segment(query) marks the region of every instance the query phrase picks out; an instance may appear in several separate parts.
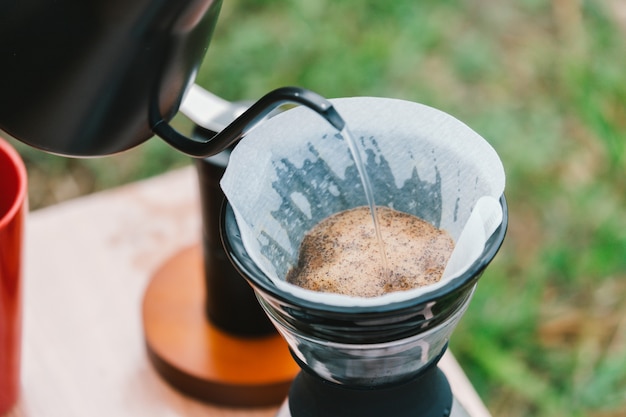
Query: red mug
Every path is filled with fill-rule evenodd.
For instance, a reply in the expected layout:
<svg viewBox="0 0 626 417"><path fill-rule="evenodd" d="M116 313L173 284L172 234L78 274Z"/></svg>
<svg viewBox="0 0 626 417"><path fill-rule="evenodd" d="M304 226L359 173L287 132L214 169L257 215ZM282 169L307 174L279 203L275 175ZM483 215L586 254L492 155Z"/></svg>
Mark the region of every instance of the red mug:
<svg viewBox="0 0 626 417"><path fill-rule="evenodd" d="M7 142L0 138L0 416L12 408L18 397L20 381L21 340L22 320L22 255L25 217L27 210L27 176L25 167L18 153Z"/></svg>

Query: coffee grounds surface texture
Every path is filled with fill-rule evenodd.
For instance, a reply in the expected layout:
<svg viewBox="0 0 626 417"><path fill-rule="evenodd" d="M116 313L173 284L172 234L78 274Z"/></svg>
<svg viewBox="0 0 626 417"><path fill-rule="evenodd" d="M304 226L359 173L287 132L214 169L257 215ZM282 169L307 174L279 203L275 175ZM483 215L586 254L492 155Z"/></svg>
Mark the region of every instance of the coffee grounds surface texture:
<svg viewBox="0 0 626 417"><path fill-rule="evenodd" d="M454 242L448 233L415 216L385 207L377 207L376 212L385 249L386 267L384 263L369 207L363 206L337 213L321 221L306 234L300 247L298 264L289 271L286 278L288 282L310 290L362 297L375 297L391 292L407 290L439 282L454 246Z"/></svg>

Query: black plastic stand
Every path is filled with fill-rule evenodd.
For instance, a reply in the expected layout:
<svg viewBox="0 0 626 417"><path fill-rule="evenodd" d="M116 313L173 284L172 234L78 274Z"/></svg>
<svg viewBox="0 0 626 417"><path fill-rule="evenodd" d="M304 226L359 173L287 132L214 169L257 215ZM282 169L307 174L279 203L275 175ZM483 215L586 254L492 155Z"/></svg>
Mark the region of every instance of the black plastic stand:
<svg viewBox="0 0 626 417"><path fill-rule="evenodd" d="M171 385L183 393L203 401L237 407L268 406L281 403L286 396L291 382L300 370L291 356L286 342L279 335L261 308L252 289L233 267L224 252L219 233L220 212L225 196L218 185L228 160L228 150L212 158L196 161L200 186L203 235L203 242L182 250L165 261L152 277L145 292L142 308L144 331L148 356L158 373ZM195 134L203 133L198 129Z"/></svg>
<svg viewBox="0 0 626 417"><path fill-rule="evenodd" d="M413 380L401 384L385 387L351 387L332 383L323 379L303 368L292 384L289 395L289 408L291 417L346 417L350 416L369 417L391 416L398 417L449 417L451 412L453 399L449 383L435 361Z"/></svg>

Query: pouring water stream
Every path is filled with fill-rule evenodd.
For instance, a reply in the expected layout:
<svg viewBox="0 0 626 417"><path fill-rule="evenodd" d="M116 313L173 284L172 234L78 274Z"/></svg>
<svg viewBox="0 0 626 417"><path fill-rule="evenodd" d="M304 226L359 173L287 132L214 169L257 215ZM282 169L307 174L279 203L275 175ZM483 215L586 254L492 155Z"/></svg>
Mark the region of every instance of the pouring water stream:
<svg viewBox="0 0 626 417"><path fill-rule="evenodd" d="M389 267L384 242L382 235L380 226L376 212L376 207L372 185L359 151L358 145L354 137L346 124L340 132L340 134L347 143L362 183L366 199L371 213L377 241L378 243L383 268L380 274L385 274L389 272Z"/></svg>

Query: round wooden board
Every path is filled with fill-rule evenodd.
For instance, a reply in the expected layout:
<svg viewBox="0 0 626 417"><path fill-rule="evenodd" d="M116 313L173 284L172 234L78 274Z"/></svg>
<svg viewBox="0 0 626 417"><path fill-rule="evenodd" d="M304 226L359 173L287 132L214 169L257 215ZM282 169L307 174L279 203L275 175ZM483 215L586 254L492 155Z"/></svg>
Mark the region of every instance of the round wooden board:
<svg viewBox="0 0 626 417"><path fill-rule="evenodd" d="M202 249L200 245L195 245L176 254L165 262L152 278L145 292L143 303L143 320L145 339L149 358L161 376L173 386L182 392L200 400L217 404L247 407L277 405L285 399L291 382L300 369L291 356L286 343L278 334L255 338L244 338L233 336L217 328L206 318L204 306L205 287L203 274Z"/></svg>

